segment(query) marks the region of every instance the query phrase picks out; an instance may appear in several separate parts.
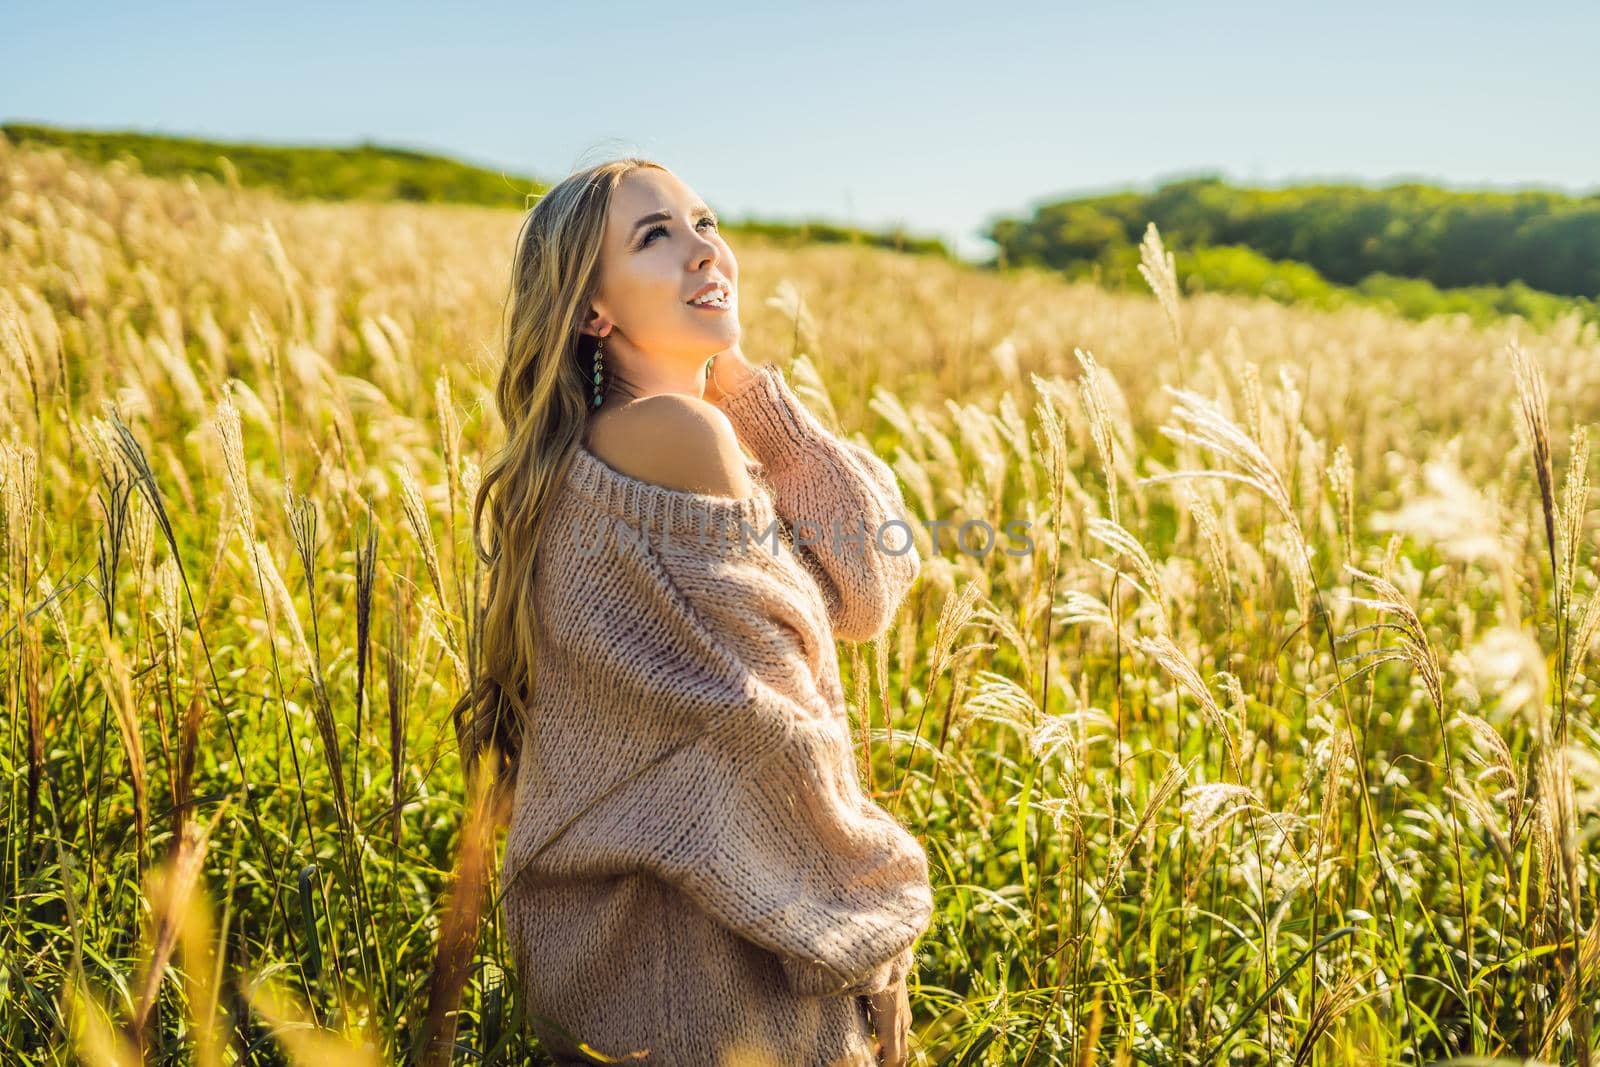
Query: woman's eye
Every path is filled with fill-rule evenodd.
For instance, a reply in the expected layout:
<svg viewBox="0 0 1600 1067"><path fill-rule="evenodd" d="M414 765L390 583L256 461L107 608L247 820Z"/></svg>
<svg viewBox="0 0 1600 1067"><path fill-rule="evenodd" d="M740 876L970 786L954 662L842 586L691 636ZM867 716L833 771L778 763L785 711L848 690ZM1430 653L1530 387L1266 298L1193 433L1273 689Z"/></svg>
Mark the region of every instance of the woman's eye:
<svg viewBox="0 0 1600 1067"><path fill-rule="evenodd" d="M658 224L647 231L641 242L640 247L650 244L657 233L666 233L666 228L662 225ZM710 223L714 229L717 224L717 220L711 216L704 216L699 223Z"/></svg>

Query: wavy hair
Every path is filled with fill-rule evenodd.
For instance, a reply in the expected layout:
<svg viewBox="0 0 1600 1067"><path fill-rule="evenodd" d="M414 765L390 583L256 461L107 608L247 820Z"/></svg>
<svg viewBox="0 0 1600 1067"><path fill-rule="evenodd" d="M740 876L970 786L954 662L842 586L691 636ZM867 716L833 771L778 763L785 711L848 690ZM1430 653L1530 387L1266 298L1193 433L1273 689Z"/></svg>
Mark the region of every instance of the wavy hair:
<svg viewBox="0 0 1600 1067"><path fill-rule="evenodd" d="M469 783L482 771L486 759L494 765L497 792L514 788L536 663L535 622L532 612L535 561L552 495L580 441L591 407L592 361L597 338L579 331L598 287L603 233L614 190L628 173L646 167L667 169L655 161L629 156L597 164L571 174L543 194L527 213L517 239L506 301L504 359L496 388L496 403L506 440L487 464L473 504L473 541L479 559L487 568L487 596L481 619L479 658L473 683L451 712ZM487 525L488 548L480 533Z"/></svg>

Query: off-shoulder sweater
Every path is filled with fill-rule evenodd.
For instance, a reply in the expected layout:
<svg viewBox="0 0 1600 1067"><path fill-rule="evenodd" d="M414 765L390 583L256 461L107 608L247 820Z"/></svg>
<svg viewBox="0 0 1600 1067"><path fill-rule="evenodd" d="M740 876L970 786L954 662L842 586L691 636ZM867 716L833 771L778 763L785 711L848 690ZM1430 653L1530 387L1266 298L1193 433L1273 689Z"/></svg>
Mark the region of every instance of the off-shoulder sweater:
<svg viewBox="0 0 1600 1067"><path fill-rule="evenodd" d="M654 1067L697 1067L766 1062L791 1067L874 1064L864 994L883 990L907 975L933 910L928 861L921 843L860 787L834 639L867 640L885 633L921 566L893 470L870 450L834 435L804 406L776 366L766 365L719 402L746 447L754 492L743 498L678 490L626 476L580 445L565 471L535 562L533 620L538 650L502 871L504 919L531 1028L558 1062L583 1062L576 1041L613 1057L642 1052Z"/></svg>

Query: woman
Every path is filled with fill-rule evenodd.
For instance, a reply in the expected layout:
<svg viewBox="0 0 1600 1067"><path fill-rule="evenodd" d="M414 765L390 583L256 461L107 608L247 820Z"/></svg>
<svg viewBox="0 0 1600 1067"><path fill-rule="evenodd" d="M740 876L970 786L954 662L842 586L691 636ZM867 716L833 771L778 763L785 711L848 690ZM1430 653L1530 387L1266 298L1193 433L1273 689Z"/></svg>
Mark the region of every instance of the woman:
<svg viewBox="0 0 1600 1067"><path fill-rule="evenodd" d="M752 366L739 351L738 265L711 212L666 168L634 157L592 167L556 184L529 213L515 251L507 350L496 396L507 443L486 471L475 506L475 526L487 503L494 547L483 631L483 679L458 708L474 774L478 753L494 753L500 781L513 788L501 894L523 1001L540 1042L561 1063L586 1062L579 1046L656 1065L903 1063L910 1016L904 982L933 909L926 854L914 837L860 790L833 640L875 638L886 630L920 567L893 472L875 455L826 431L773 366Z"/></svg>

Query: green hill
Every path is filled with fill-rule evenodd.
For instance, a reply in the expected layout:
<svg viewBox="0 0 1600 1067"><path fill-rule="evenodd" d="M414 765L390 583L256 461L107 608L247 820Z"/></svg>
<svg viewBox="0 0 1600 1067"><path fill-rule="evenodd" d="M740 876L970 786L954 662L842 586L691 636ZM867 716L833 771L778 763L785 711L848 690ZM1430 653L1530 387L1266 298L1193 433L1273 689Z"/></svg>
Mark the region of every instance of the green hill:
<svg viewBox="0 0 1600 1067"><path fill-rule="evenodd" d="M153 176L206 174L225 182L230 166L240 185L273 188L292 198L442 201L511 207L522 206L527 195L544 191L549 186L525 175L505 174L419 151L366 143L350 147L320 146L281 146L219 141L124 131L87 131L7 122L0 129L13 144L59 148L92 162L105 164L117 158L132 160L143 173Z"/></svg>
<svg viewBox="0 0 1600 1067"><path fill-rule="evenodd" d="M484 168L444 156L366 142L352 147L275 145L217 141L131 131L78 130L23 123L3 123L0 130L14 145L58 148L99 165L123 158L150 176L205 175L227 182L230 171L241 185L272 188L291 198L392 200L465 203L524 210L530 197L543 193L551 184L533 177ZM721 225L730 232L753 234L788 243L853 243L953 258L953 254L941 239L914 236L901 230L875 231L818 221L798 222L724 218Z"/></svg>

